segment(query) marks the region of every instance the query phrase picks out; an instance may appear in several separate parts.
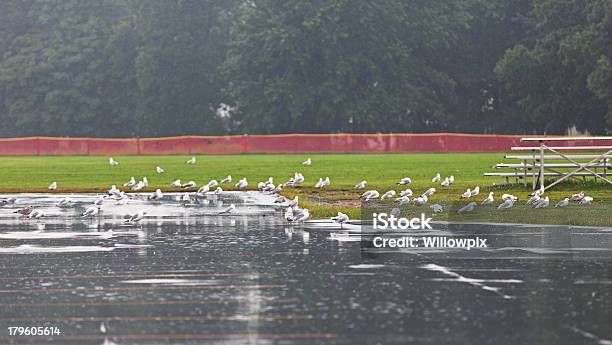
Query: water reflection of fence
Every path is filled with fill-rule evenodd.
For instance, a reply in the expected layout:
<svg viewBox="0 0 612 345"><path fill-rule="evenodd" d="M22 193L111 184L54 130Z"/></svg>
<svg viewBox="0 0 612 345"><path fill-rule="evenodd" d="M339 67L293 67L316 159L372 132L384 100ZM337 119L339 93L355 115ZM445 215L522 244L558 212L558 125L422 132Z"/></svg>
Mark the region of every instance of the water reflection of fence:
<svg viewBox="0 0 612 345"><path fill-rule="evenodd" d="M513 146L519 146L522 136L506 135L481 135L446 133L434 133L430 134L296 134L262 135L208 136L190 136L155 138L72 138L50 137L0 138L0 155L8 156L15 155L154 155L177 154L229 154L252 153L331 153L335 152L360 153L409 152L500 152L509 150ZM589 145L598 145L597 140ZM573 145L571 141L566 145Z"/></svg>

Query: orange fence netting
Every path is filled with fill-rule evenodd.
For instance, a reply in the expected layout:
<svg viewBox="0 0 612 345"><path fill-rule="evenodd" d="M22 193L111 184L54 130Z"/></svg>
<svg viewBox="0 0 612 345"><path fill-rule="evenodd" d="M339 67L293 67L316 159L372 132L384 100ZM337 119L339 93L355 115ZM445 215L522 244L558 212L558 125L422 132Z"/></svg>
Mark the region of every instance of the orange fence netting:
<svg viewBox="0 0 612 345"><path fill-rule="evenodd" d="M127 138L123 139L89 138L36 137L20 138L0 138L0 155L6 156L23 155L157 155L180 154L230 154L253 153L365 153L404 152L498 152L509 151L511 146L526 146L519 140L524 136L508 135L484 135L438 133L434 134L298 134L264 135L210 136L191 136L156 138ZM594 140L579 143L581 145L604 145ZM574 146L574 142L564 142L563 145Z"/></svg>

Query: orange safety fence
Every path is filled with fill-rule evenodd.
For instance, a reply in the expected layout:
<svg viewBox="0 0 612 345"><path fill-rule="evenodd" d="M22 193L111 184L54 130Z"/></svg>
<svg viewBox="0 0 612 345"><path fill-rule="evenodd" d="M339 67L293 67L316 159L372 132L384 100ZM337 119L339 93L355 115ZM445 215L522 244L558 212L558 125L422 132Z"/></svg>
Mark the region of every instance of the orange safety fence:
<svg viewBox="0 0 612 345"><path fill-rule="evenodd" d="M100 138L29 137L25 138L0 138L0 156L31 155L158 155L183 154L230 154L253 153L364 153L407 152L502 152L509 151L512 146L527 146L534 145L519 142L523 136L515 135L485 135L442 133L430 134L294 134L260 135L208 136L189 136L154 138L122 138L118 139ZM602 141L590 140L576 143L570 141L559 142L557 146L597 145L607 145Z"/></svg>

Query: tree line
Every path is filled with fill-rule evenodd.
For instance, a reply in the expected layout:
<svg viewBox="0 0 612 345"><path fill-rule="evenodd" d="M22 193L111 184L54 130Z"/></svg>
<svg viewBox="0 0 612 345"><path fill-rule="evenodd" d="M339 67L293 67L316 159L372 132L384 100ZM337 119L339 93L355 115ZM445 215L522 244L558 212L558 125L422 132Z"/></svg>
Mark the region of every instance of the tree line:
<svg viewBox="0 0 612 345"><path fill-rule="evenodd" d="M441 132L541 134L564 134L569 127L597 135L612 132L612 2L605 0L387 0L383 1L361 0L98 0L9 0L0 3L0 136L50 135L103 137L234 134L238 133Z"/></svg>

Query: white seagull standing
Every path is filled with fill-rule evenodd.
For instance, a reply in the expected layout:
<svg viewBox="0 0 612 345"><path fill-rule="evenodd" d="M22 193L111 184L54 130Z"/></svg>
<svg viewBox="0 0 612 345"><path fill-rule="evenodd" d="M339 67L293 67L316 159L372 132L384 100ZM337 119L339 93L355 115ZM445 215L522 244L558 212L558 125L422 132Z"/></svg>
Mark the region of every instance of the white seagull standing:
<svg viewBox="0 0 612 345"><path fill-rule="evenodd" d="M580 193L574 194L570 197L571 201L579 202L585 197L585 193L582 191Z"/></svg>
<svg viewBox="0 0 612 345"><path fill-rule="evenodd" d="M221 184L226 183L231 183L232 181L232 177L233 176L229 175L228 176L220 181Z"/></svg>
<svg viewBox="0 0 612 345"><path fill-rule="evenodd" d="M57 181L56 183L55 181L51 183L48 187L49 190L56 190L57 188Z"/></svg>
<svg viewBox="0 0 612 345"><path fill-rule="evenodd" d="M44 212L40 210L33 210L28 216L29 219L39 219L44 216L45 216Z"/></svg>
<svg viewBox="0 0 612 345"><path fill-rule="evenodd" d="M129 181L123 184L124 187L131 187L135 185L136 185L135 177L133 176L132 176Z"/></svg>
<svg viewBox="0 0 612 345"><path fill-rule="evenodd" d="M147 211L141 210L138 213L131 215L123 222L126 223L134 223L138 222L144 218L147 213Z"/></svg>
<svg viewBox="0 0 612 345"><path fill-rule="evenodd" d="M476 186L471 192L470 198L471 197L475 197L475 196L479 195L480 191L480 190L479 186Z"/></svg>
<svg viewBox="0 0 612 345"><path fill-rule="evenodd" d="M395 199L395 201L400 205L404 205L409 204L410 199L409 198L408 196L401 196Z"/></svg>
<svg viewBox="0 0 612 345"><path fill-rule="evenodd" d="M464 198L470 198L472 193L472 192L469 188L466 190L467 191L463 193L461 197Z"/></svg>
<svg viewBox="0 0 612 345"><path fill-rule="evenodd" d="M312 162L311 159L312 158L310 158L306 159L306 160L302 162L302 165L306 166L310 166Z"/></svg>
<svg viewBox="0 0 612 345"><path fill-rule="evenodd" d="M155 189L157 190L150 195L149 195L148 199L151 200L159 200L163 198L163 194L160 189Z"/></svg>
<svg viewBox="0 0 612 345"><path fill-rule="evenodd" d="M111 166L115 166L119 165L119 162L114 159L112 158L114 157L110 157L109 159L109 163Z"/></svg>
<svg viewBox="0 0 612 345"><path fill-rule="evenodd" d="M192 158L186 161L186 164L193 165L196 163L196 157L194 156L192 156Z"/></svg>
<svg viewBox="0 0 612 345"><path fill-rule="evenodd" d="M343 228L343 224L349 221L349 217L345 214L341 212L338 212L337 216L332 218L331 219L336 223L341 225L341 229Z"/></svg>
<svg viewBox="0 0 612 345"><path fill-rule="evenodd" d="M433 177L431 181L433 182L431 183L438 183L440 181L441 177L440 173L437 173L436 176Z"/></svg>
<svg viewBox="0 0 612 345"><path fill-rule="evenodd" d="M429 197L435 193L436 191L436 189L434 188L430 188L422 194L424 195L428 197Z"/></svg>
<svg viewBox="0 0 612 345"><path fill-rule="evenodd" d="M413 204L417 206L421 206L425 205L428 201L428 197L426 195L422 195L421 197L414 198L413 200Z"/></svg>
<svg viewBox="0 0 612 345"><path fill-rule="evenodd" d="M482 201L481 205L489 205L494 203L494 192L490 192L487 198Z"/></svg>
<svg viewBox="0 0 612 345"><path fill-rule="evenodd" d="M593 200L593 198L589 196L585 196L579 201L579 205L586 205L591 204L591 203Z"/></svg>
<svg viewBox="0 0 612 345"><path fill-rule="evenodd" d="M156 172L159 174L161 174L165 172L165 170L159 166L156 166Z"/></svg>
<svg viewBox="0 0 612 345"><path fill-rule="evenodd" d="M235 187L239 189L246 189L248 186L248 182L246 178L241 178L235 185Z"/></svg>
<svg viewBox="0 0 612 345"><path fill-rule="evenodd" d="M171 184L171 187L176 188L180 188L182 186L181 181L180 179L178 179L174 180Z"/></svg>
<svg viewBox="0 0 612 345"><path fill-rule="evenodd" d="M210 189L217 187L219 183L218 182L218 181L214 179L208 182L210 183L207 184L209 188L212 188Z"/></svg>

